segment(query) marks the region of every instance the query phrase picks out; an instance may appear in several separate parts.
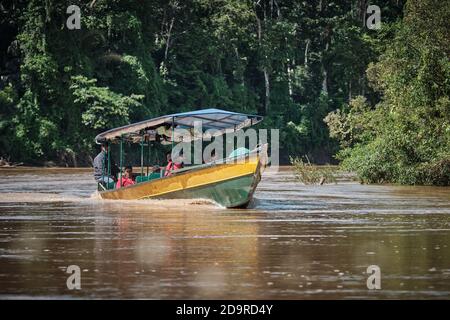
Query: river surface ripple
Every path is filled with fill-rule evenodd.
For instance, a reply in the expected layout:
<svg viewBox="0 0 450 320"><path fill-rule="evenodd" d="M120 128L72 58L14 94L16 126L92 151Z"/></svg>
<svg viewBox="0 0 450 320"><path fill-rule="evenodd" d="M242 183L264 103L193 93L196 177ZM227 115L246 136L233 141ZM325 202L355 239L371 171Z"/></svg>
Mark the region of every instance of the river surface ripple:
<svg viewBox="0 0 450 320"><path fill-rule="evenodd" d="M306 186L295 181L289 168L285 168L277 173L265 173L256 193L252 208L245 210L227 210L205 201L189 200L103 201L92 195L96 187L90 170L70 169L0 169L0 299L41 298L76 298L227 299L437 299L450 299L450 188L379 185L361 185L355 182L342 181L337 184L318 186ZM65 272L69 265L78 265L81 271L81 290L69 290L65 282L70 275ZM367 268L371 265L379 265L381 273L381 290L367 289Z"/></svg>

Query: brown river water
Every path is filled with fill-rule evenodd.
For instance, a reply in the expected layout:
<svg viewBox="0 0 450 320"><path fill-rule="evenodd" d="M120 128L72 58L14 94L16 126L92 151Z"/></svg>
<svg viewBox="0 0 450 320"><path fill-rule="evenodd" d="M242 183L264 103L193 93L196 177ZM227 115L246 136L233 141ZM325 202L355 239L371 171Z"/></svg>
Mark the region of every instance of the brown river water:
<svg viewBox="0 0 450 320"><path fill-rule="evenodd" d="M450 188L377 185L363 185L348 181L322 186L306 186L295 181L290 170L286 167L277 173L265 173L256 193L253 208L245 210L224 209L206 201L186 200L104 201L92 196L96 186L88 169L0 169L0 299L57 298L238 299L450 299ZM69 275L66 270L69 265L79 266L81 271L81 290L69 290L66 284ZM381 290L369 290L366 283L369 276L366 269L372 264L380 267Z"/></svg>

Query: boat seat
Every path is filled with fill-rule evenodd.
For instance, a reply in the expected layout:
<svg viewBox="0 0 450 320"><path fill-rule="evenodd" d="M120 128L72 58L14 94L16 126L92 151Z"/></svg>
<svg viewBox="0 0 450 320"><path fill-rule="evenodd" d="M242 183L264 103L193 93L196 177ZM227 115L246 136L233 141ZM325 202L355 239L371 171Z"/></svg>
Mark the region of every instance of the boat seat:
<svg viewBox="0 0 450 320"><path fill-rule="evenodd" d="M159 172L157 173L158 172L154 172L150 173L148 177L147 176L148 180L152 180L160 178L161 176Z"/></svg>
<svg viewBox="0 0 450 320"><path fill-rule="evenodd" d="M142 176L140 175L136 177L136 183L139 183L148 181L148 177L146 176Z"/></svg>
<svg viewBox="0 0 450 320"><path fill-rule="evenodd" d="M142 176L140 175L136 177L136 183L140 183L145 182L156 179L161 178L161 173L157 172L153 172L146 176L147 175Z"/></svg>

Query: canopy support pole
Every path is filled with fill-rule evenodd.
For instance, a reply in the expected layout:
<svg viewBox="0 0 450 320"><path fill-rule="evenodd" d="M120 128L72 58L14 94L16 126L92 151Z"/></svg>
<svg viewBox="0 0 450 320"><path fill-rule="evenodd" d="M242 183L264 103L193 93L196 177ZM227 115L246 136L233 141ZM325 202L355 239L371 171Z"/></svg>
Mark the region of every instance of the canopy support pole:
<svg viewBox="0 0 450 320"><path fill-rule="evenodd" d="M107 186L107 190L109 190L109 179L111 176L111 167L110 162L111 164L110 157L110 145L108 141L107 144L107 159L108 163L107 170L107 178L108 176L107 182L108 180Z"/></svg>
<svg viewBox="0 0 450 320"><path fill-rule="evenodd" d="M173 153L174 143L174 117L172 117L172 139L171 139L172 141L171 150L172 148L171 153ZM173 162L173 159L172 160Z"/></svg>
<svg viewBox="0 0 450 320"><path fill-rule="evenodd" d="M119 164L120 168L120 187L122 187L122 175L123 171L122 173L123 161L123 136L121 136L120 141L120 166Z"/></svg>
<svg viewBox="0 0 450 320"><path fill-rule="evenodd" d="M100 185L104 182L105 178L104 180L105 174L105 157L103 157L102 164L102 173ZM100 151L103 152L103 151L104 150Z"/></svg>
<svg viewBox="0 0 450 320"><path fill-rule="evenodd" d="M141 139L141 178L143 175L144 159L144 134Z"/></svg>
<svg viewBox="0 0 450 320"><path fill-rule="evenodd" d="M150 158L150 139L148 139L147 144L148 142L148 147L147 162L147 177L149 174Z"/></svg>

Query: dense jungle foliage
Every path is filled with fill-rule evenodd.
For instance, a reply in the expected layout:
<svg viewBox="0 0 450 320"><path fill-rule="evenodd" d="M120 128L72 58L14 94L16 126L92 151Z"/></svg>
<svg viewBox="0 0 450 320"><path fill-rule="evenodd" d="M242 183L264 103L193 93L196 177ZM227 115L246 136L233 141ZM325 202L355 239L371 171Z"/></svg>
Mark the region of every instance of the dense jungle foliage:
<svg viewBox="0 0 450 320"><path fill-rule="evenodd" d="M376 3L381 9L381 29L374 30L367 27L369 1L365 0L332 1L328 0L298 1L292 0L46 0L12 0L0 2L0 157L32 164L42 164L48 161L67 166L89 165L97 150L93 140L96 134L109 128L165 114L212 107L265 115L264 127L280 129L281 158L286 161L291 157L306 155L314 163L329 163L341 159L346 168L356 171L364 181L437 184L448 185L450 172L449 73L449 7L445 1L427 0L380 0ZM75 4L81 9L81 29L69 30L66 24L71 15L66 9Z"/></svg>

